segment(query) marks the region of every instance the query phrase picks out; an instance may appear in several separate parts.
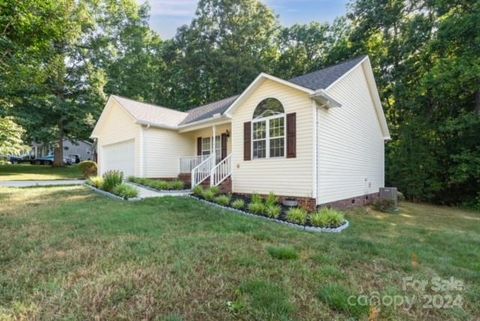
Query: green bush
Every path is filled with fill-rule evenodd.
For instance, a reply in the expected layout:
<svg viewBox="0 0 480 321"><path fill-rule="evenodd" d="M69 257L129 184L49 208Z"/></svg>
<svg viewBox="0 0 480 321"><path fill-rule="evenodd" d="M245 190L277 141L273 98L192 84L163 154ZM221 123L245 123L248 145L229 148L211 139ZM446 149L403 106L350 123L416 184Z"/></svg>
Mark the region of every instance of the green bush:
<svg viewBox="0 0 480 321"><path fill-rule="evenodd" d="M404 194L399 191L397 193L398 200L399 202L404 201L405 201L405 197Z"/></svg>
<svg viewBox="0 0 480 321"><path fill-rule="evenodd" d="M153 188L159 190L168 190L170 189L170 185L169 182L161 180L150 180L145 182L145 185Z"/></svg>
<svg viewBox="0 0 480 321"><path fill-rule="evenodd" d="M307 219L307 213L304 209L300 208L291 208L287 213L287 220L290 222L303 225L306 223Z"/></svg>
<svg viewBox="0 0 480 321"><path fill-rule="evenodd" d="M378 199L373 202L372 206L375 210L388 213L395 211L395 204L393 200L385 199Z"/></svg>
<svg viewBox="0 0 480 321"><path fill-rule="evenodd" d="M185 187L185 185L183 181L177 180L175 180L170 182L170 188L168 189L175 190L183 190Z"/></svg>
<svg viewBox="0 0 480 321"><path fill-rule="evenodd" d="M216 196L220 194L220 188L217 186L212 186L214 187L210 187L209 190Z"/></svg>
<svg viewBox="0 0 480 321"><path fill-rule="evenodd" d="M121 184L123 180L123 173L120 171L116 170L112 170L105 173L103 176L104 183L103 184L103 190L110 192L112 191L114 187Z"/></svg>
<svg viewBox="0 0 480 321"><path fill-rule="evenodd" d="M117 195L125 199L133 198L138 196L138 190L134 187L133 186L122 183L122 184L117 185L112 189L113 194Z"/></svg>
<svg viewBox="0 0 480 321"><path fill-rule="evenodd" d="M202 196L205 200L209 201L213 201L216 196L216 195L211 189L207 189L203 191Z"/></svg>
<svg viewBox="0 0 480 321"><path fill-rule="evenodd" d="M248 205L248 207L249 211L255 214L264 215L265 215L267 210L267 206L264 204L260 202L253 202Z"/></svg>
<svg viewBox="0 0 480 321"><path fill-rule="evenodd" d="M333 209L326 208L322 208L316 213L311 216L311 222L313 226L327 228L335 228L343 225L345 221L343 213L340 212Z"/></svg>
<svg viewBox="0 0 480 321"><path fill-rule="evenodd" d="M263 201L262 197L260 195L256 194L252 194L251 199L251 203L262 203Z"/></svg>
<svg viewBox="0 0 480 321"><path fill-rule="evenodd" d="M87 178L98 175L97 174L97 165L95 162L91 161L83 161L78 164L79 168L82 173L84 178Z"/></svg>
<svg viewBox="0 0 480 321"><path fill-rule="evenodd" d="M297 252L293 247L288 246L286 247L268 247L267 250L270 255L274 258L281 260L290 260L297 259L299 256Z"/></svg>
<svg viewBox="0 0 480 321"><path fill-rule="evenodd" d="M236 209L240 209L238 210L244 209L245 205L245 203L243 199L236 199L236 200L232 202L231 206Z"/></svg>
<svg viewBox="0 0 480 321"><path fill-rule="evenodd" d="M87 185L88 184L102 190L104 182L103 177L99 176L92 176L94 177L90 177L87 181Z"/></svg>
<svg viewBox="0 0 480 321"><path fill-rule="evenodd" d="M225 195L221 195L216 197L215 196L214 202L223 206L228 206L230 203L231 198L229 196Z"/></svg>
<svg viewBox="0 0 480 321"><path fill-rule="evenodd" d="M277 218L280 216L281 212L281 207L278 205L272 205L268 204L270 205L266 205L266 215L271 218Z"/></svg>
<svg viewBox="0 0 480 321"><path fill-rule="evenodd" d="M202 187L203 186L198 185L193 188L193 194L198 197L203 197L203 193L204 191Z"/></svg>
<svg viewBox="0 0 480 321"><path fill-rule="evenodd" d="M266 204L269 206L274 206L278 204L279 202L279 197L277 196L272 192L270 192L266 200Z"/></svg>

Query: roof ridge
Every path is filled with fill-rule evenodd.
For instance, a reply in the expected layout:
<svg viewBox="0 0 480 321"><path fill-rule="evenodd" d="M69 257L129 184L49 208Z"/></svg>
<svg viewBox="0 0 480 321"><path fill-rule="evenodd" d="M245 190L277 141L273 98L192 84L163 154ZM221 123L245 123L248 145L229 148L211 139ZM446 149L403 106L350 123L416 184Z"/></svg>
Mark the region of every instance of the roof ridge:
<svg viewBox="0 0 480 321"><path fill-rule="evenodd" d="M188 113L189 112L197 109L200 108L213 104L221 102L226 100L231 99L235 97L235 98L239 96L239 94L224 98L214 101L209 102L199 106L197 106L187 110L186 112Z"/></svg>
<svg viewBox="0 0 480 321"><path fill-rule="evenodd" d="M294 79L302 77L307 76L320 72L325 71L331 68L337 67L341 65L349 63L356 60L363 60L368 55L361 55L354 58L353 58L325 67L324 68L309 72L308 73L297 76L294 77L289 79L288 81L294 80Z"/></svg>

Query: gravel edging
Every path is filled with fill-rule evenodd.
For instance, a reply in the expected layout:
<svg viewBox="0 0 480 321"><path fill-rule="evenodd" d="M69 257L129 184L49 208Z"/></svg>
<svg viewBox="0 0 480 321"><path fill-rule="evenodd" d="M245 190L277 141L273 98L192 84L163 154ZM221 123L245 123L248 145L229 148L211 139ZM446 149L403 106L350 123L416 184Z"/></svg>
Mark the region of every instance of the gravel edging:
<svg viewBox="0 0 480 321"><path fill-rule="evenodd" d="M233 212L234 214L252 217L285 225L301 230L306 231L320 233L339 233L348 228L350 224L346 219L344 224L336 228L324 228L309 226L300 225L277 219L267 217L253 214L248 212L230 207L223 206L216 203L210 202L192 195L189 195L189 197L204 203L215 207Z"/></svg>
<svg viewBox="0 0 480 321"><path fill-rule="evenodd" d="M157 189L147 186L132 182L128 181L126 181L130 184L155 192L169 194L169 193L173 194L180 193L191 194L192 192L192 191L188 189L176 190L161 190Z"/></svg>
<svg viewBox="0 0 480 321"><path fill-rule="evenodd" d="M138 197L133 198L125 199L119 196L114 194L97 188L88 184L85 184L83 185L98 193L108 197L116 200L129 201L139 201L143 199Z"/></svg>

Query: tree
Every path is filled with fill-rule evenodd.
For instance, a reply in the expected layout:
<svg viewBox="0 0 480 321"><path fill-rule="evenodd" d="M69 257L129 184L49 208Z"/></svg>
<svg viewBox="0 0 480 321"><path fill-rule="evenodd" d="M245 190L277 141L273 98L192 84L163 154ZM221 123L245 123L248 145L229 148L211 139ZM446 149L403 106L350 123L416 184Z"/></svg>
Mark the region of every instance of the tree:
<svg viewBox="0 0 480 321"><path fill-rule="evenodd" d="M10 118L4 117L0 117L0 155L18 155L27 150L28 146L25 145L22 139L22 135L24 134L24 129L17 124Z"/></svg>

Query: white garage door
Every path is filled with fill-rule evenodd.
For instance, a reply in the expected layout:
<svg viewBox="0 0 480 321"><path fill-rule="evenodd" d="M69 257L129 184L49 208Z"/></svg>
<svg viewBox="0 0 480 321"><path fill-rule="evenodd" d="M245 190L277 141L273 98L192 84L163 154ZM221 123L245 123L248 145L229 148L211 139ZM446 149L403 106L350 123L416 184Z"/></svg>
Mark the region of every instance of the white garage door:
<svg viewBox="0 0 480 321"><path fill-rule="evenodd" d="M103 172L111 170L119 170L123 172L125 178L134 175L134 167L135 155L134 140L129 140L122 142L103 146L104 159L103 164Z"/></svg>

